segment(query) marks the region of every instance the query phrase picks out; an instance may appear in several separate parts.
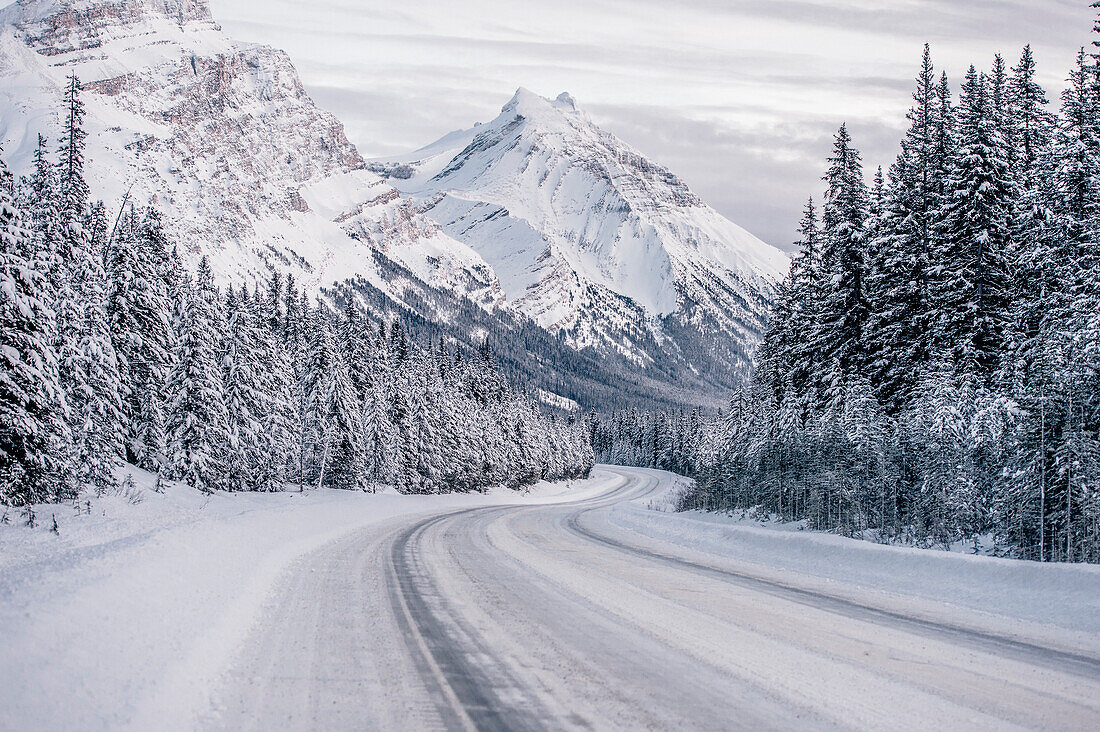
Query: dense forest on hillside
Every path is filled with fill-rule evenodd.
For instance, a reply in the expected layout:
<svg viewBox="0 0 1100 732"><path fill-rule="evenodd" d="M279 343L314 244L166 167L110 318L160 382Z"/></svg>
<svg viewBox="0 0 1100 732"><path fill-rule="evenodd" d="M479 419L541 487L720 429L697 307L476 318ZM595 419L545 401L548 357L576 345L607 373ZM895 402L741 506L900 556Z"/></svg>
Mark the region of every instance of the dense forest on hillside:
<svg viewBox="0 0 1100 732"><path fill-rule="evenodd" d="M1011 68L999 55L988 72L970 67L956 102L946 74L937 74L926 47L900 153L890 170L867 177L847 127L841 126L828 161L823 200L806 205L799 253L781 289L752 382L719 418L628 412L606 415L590 425L599 459L679 469L698 479L692 506L717 510L757 508L788 520L805 519L812 527L886 541L943 546L966 541L977 550L1036 560L1100 562L1100 39L1092 53L1081 50L1056 115L1036 77L1036 60L1028 47Z"/></svg>
<svg viewBox="0 0 1100 732"><path fill-rule="evenodd" d="M78 79L71 77L64 102L62 139L55 152L40 136L32 174L18 182L0 159L0 504L14 506L72 498L87 484L101 491L113 484L122 461L204 490L279 490L288 485L364 488L390 484L405 492L461 491L586 475L593 462L586 435L571 416L549 414L502 377L488 343L471 352L440 341L410 339L402 323L373 320L351 299L337 313L327 301L310 302L289 277L273 271L266 286L218 288L205 258L192 275L186 271L158 212L131 207L113 216L92 198L84 173L83 107Z"/></svg>
<svg viewBox="0 0 1100 732"><path fill-rule="evenodd" d="M421 342L445 340L475 350L485 335L491 340L498 370L511 382L532 389L540 388L577 402L584 409L609 410L633 405L654 411L686 405L717 409L747 373L735 366L719 375L694 373L681 362L639 365L620 353L593 347L575 348L563 331L551 332L524 315L503 309L487 310L461 294L433 287L419 280L415 274L381 252L374 251L375 262L387 280L402 282L401 304L360 275L323 289L324 298L341 308L348 300L361 303L371 313L386 313L386 319L399 319L412 339ZM733 363L749 361L747 357L727 351ZM722 361L714 352L707 356L707 362Z"/></svg>

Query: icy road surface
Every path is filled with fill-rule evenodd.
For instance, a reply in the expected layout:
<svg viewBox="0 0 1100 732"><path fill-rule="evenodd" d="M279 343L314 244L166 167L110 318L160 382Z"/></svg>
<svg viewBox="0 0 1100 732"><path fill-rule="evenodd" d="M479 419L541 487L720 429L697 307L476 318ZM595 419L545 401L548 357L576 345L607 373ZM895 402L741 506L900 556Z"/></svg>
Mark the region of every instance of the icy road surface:
<svg viewBox="0 0 1100 732"><path fill-rule="evenodd" d="M653 471L601 467L602 491L573 503L477 507L371 526L312 552L285 574L202 720L204 727L241 729L554 729L927 728L931 729L1100 728L1100 654L1095 603L1100 600L1100 575L1091 568L1057 568L866 545L871 561L866 567L833 546L840 538L793 536L772 553L772 567L743 560L735 544L715 552L705 550L712 524L644 510L646 498L666 491L673 476ZM914 577L931 576L910 591L898 591L875 569L885 563L905 590L907 562ZM816 564L836 567L856 577L853 583L805 573ZM678 526L689 535L679 545L645 528Z"/></svg>

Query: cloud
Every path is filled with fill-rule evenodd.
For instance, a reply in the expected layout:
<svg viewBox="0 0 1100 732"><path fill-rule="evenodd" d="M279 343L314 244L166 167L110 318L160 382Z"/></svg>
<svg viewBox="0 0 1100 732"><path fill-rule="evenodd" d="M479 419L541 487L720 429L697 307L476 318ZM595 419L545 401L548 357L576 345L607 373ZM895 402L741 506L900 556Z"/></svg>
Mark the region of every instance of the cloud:
<svg viewBox="0 0 1100 732"><path fill-rule="evenodd" d="M820 199L821 179L833 137L842 120L827 120L808 115L753 128L728 127L713 121L693 119L676 111L651 106L592 106L591 115L607 129L641 150L661 150L650 157L674 171L711 205L730 218L767 241L788 250L795 239L799 211L810 194ZM897 140L903 130L868 119L849 124L857 146L861 146L869 168L886 163L896 155Z"/></svg>

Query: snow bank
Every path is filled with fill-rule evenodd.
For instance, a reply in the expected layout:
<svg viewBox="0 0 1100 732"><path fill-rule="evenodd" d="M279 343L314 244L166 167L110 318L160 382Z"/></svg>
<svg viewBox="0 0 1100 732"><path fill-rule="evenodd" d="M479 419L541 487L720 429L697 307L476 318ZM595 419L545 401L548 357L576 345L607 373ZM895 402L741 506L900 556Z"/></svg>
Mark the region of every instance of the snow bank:
<svg viewBox="0 0 1100 732"><path fill-rule="evenodd" d="M682 504L683 500L692 490L695 481L688 478L673 474L668 474L670 478L662 481L655 490L636 502L648 510L666 513L675 513Z"/></svg>
<svg viewBox="0 0 1100 732"><path fill-rule="evenodd" d="M1073 633L1057 636L1100 649L1100 566L1080 564L1048 564L907 547L888 546L811 531L792 530L791 525L741 520L728 516L698 512L668 513L680 481L671 480L657 492L612 508L607 519L612 525L651 542L655 550L683 554L705 562L721 559L747 574L822 591L841 597L873 597L881 606L954 622L977 622L1009 632L1026 631L1032 635L1038 629L1053 626Z"/></svg>
<svg viewBox="0 0 1100 732"><path fill-rule="evenodd" d="M482 495L412 496L321 490L267 494L204 494L182 486L168 485L162 495L152 491L153 477L136 470L134 495L83 496L81 513L70 505L36 506L37 528L26 527L22 512L8 509L9 525L0 525L0 729L45 728L81 729L126 726L158 730L191 718L247 634L277 577L296 559L349 532L399 516L446 511L475 505L566 500L600 490L599 480L535 486L524 495L502 490ZM51 532L53 515L57 518L59 534Z"/></svg>

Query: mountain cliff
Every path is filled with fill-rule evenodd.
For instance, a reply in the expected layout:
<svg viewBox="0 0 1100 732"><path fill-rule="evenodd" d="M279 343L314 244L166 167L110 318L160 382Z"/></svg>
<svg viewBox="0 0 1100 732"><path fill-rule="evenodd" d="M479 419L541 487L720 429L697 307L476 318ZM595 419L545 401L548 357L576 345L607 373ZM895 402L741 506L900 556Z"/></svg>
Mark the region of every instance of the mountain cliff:
<svg viewBox="0 0 1100 732"><path fill-rule="evenodd" d="M456 287L491 304L498 296L491 272L478 255L447 237L436 223L415 213L392 187L366 169L362 157L346 137L341 122L312 103L286 53L265 46L233 42L214 22L205 0L21 0L0 11L0 131L11 167L26 171L38 131L50 136L59 128L55 113L66 76L75 73L82 82L87 110L89 177L94 190L110 203L153 201L172 221L186 260L208 255L223 280L261 276L271 268L291 271L311 291L355 275L369 277L382 287L370 249L379 248L434 286Z"/></svg>
<svg viewBox="0 0 1100 732"><path fill-rule="evenodd" d="M550 100L521 88L493 121L447 137L411 155L374 162L372 166L400 190L421 201L420 211L440 224L448 234L475 249L494 269L509 302L547 328L564 333L575 346L613 347L642 366L668 359L682 359L694 369L722 370L716 359L744 366L744 354L760 335L774 284L786 271L787 257L720 215L696 196L681 179L594 124L567 93Z"/></svg>
<svg viewBox="0 0 1100 732"><path fill-rule="evenodd" d="M668 404L716 405L743 374L760 333L773 284L786 266L784 256L717 214L675 176L592 123L567 94L550 101L521 89L492 122L453 134L410 156L367 163L346 136L339 120L313 104L287 55L271 47L235 42L216 25L205 0L20 0L0 10L0 137L8 163L17 173L27 173L39 132L56 139L60 126L57 111L66 78L74 72L82 82L87 112L89 178L93 191L116 211L126 201L161 208L188 263L207 255L222 282L265 279L271 271L290 271L308 292L338 301L354 295L378 317L400 316L422 335L473 345L490 334L508 370L550 393L588 406L646 400Z"/></svg>

